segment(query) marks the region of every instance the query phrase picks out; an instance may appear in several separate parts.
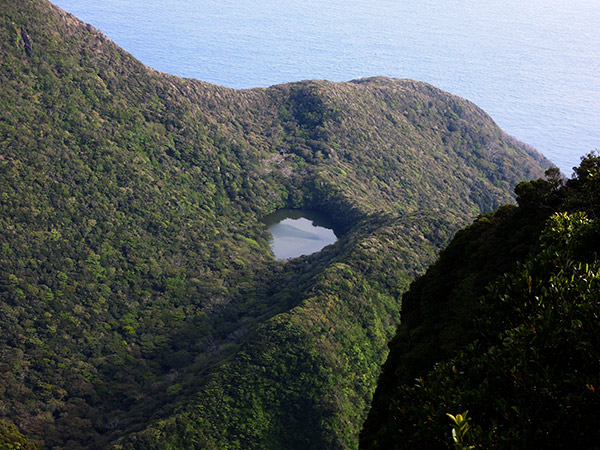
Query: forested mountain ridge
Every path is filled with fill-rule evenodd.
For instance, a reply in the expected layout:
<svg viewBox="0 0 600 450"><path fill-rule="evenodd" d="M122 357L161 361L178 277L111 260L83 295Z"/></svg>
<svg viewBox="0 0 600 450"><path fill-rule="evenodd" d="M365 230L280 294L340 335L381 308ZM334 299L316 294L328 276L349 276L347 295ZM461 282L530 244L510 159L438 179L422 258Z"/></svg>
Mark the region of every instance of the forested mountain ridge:
<svg viewBox="0 0 600 450"><path fill-rule="evenodd" d="M137 61L94 29L43 0L0 1L0 181L1 185L0 322L0 417L46 448L170 447L259 448L354 448L391 335L399 319L400 299L410 280L431 262L450 236L473 216L511 200L512 186L520 180L540 176L547 160L503 133L487 115L470 103L415 81L378 78L342 83L311 81L240 91L158 73ZM346 231L340 241L317 254L285 262L273 261L261 217L282 206L314 208L328 213Z"/></svg>
<svg viewBox="0 0 600 450"><path fill-rule="evenodd" d="M566 181L552 168L545 179L520 183L516 188L518 207L507 205L494 212L481 216L470 226L460 231L425 274L414 282L403 298L403 321L390 345L390 353L381 374L368 418L361 433L361 449L455 448L526 449L597 448L600 437L598 426L600 370L599 287L600 263L599 193L600 156L590 153L575 170L574 178ZM463 416L453 422L447 414Z"/></svg>

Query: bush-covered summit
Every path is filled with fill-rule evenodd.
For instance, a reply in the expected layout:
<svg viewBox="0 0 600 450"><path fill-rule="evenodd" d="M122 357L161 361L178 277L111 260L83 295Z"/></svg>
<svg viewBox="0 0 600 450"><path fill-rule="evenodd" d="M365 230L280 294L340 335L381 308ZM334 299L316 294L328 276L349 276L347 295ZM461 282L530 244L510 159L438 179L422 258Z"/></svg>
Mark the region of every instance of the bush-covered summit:
<svg viewBox="0 0 600 450"><path fill-rule="evenodd" d="M469 227L460 231L435 264L413 284L403 299L403 321L390 345L391 351L379 381L372 408L361 435L361 449L451 448L528 449L598 448L600 433L597 426L600 415L600 283L600 260L599 193L600 157L592 153L583 159L573 178L565 182L556 170L549 170L547 179L521 183L516 187L518 207L506 206L493 213L482 216ZM455 426L448 416L468 412L467 425L452 440L450 427Z"/></svg>

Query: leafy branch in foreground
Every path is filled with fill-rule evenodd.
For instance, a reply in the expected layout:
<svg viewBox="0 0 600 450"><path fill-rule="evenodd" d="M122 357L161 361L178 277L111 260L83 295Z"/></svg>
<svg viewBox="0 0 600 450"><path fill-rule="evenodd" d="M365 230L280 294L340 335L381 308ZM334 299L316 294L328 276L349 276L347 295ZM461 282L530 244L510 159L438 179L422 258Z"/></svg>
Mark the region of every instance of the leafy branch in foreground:
<svg viewBox="0 0 600 450"><path fill-rule="evenodd" d="M471 428L468 422L468 416L467 418L468 411L463 412L465 413L455 415L455 416L449 413L445 413L452 421L452 437L454 444L454 450L472 450L476 448L476 445L467 445L467 436Z"/></svg>

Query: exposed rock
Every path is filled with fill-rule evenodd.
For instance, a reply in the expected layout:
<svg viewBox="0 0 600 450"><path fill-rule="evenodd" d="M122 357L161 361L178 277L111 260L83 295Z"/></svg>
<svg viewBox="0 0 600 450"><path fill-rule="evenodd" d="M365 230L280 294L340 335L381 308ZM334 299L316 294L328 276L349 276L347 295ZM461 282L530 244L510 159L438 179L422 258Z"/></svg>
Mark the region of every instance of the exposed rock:
<svg viewBox="0 0 600 450"><path fill-rule="evenodd" d="M25 30L21 30L21 35L24 45L25 51L29 57L30 55L31 57L32 49L33 49L31 40L28 34Z"/></svg>

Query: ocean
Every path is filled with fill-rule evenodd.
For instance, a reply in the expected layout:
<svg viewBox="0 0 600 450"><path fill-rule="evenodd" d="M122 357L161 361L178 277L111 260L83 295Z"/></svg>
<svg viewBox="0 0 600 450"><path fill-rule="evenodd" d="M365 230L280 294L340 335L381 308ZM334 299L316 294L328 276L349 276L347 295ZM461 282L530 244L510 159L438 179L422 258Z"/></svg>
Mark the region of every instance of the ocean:
<svg viewBox="0 0 600 450"><path fill-rule="evenodd" d="M600 2L596 0L359 0L344 1L290 0L53 0L56 5L94 26L147 65L160 71L236 88L252 88L306 79L341 81L379 75L420 80L470 100L485 110L506 132L535 147L550 159L569 177L583 155L600 148Z"/></svg>

